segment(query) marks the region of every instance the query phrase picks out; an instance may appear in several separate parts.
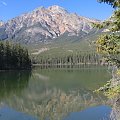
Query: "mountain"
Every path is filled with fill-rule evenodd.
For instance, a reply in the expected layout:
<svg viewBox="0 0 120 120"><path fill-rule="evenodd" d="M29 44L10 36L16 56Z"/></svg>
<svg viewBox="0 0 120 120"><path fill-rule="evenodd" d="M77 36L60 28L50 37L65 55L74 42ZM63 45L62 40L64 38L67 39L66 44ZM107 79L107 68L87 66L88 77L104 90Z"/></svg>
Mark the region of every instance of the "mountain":
<svg viewBox="0 0 120 120"><path fill-rule="evenodd" d="M50 42L55 39L60 37L62 35L67 32L68 34L68 36L80 36L81 38L87 35L92 29L92 23L96 23L101 21L99 21L94 19L90 19L85 17L79 16L78 15L74 13L70 13L66 10L63 8L56 5L47 8L41 7L36 9L31 12L23 14L22 15L12 19L5 23L1 25L0 30L0 39L3 40L9 39L22 43L27 43L25 44L31 43L46 42Z"/></svg>

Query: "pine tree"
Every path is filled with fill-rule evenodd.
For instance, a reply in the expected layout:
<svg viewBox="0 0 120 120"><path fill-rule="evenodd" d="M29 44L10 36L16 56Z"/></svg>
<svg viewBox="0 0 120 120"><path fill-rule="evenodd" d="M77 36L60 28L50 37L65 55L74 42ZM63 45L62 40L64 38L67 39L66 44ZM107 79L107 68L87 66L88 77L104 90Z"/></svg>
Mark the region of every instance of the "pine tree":
<svg viewBox="0 0 120 120"><path fill-rule="evenodd" d="M120 75L119 77L120 73L120 34L119 36L120 28L120 0L98 0L99 2L103 2L109 4L114 8L116 8L113 14L110 19L107 19L109 20L103 22L102 24L96 24L95 26L99 28L103 28L105 27L109 28L110 32L103 35L99 37L96 43L97 48L97 52L102 55L102 56L104 60L105 61L112 65L113 65L113 74L114 72L113 77L102 89L102 90L107 88L107 91L105 91L105 94L109 97L119 96L120 90Z"/></svg>
<svg viewBox="0 0 120 120"><path fill-rule="evenodd" d="M20 44L11 44L10 42L6 41L7 42L2 43L4 42L0 42L0 70L4 70L15 69L30 69L31 67L31 60L28 53L28 50L20 46Z"/></svg>
<svg viewBox="0 0 120 120"><path fill-rule="evenodd" d="M0 69L3 69L4 63L4 46L2 42L0 42L0 61L1 65L0 63Z"/></svg>
<svg viewBox="0 0 120 120"><path fill-rule="evenodd" d="M114 64L118 67L120 67L120 60L118 58L120 57L118 57L120 53L120 35L118 33L120 29L120 0L97 0L100 2L104 2L109 4L116 8L111 18L101 24L96 24L95 26L99 28L108 27L110 31L110 34L106 34L99 37L96 43L97 47L97 52L99 52L104 58L107 62Z"/></svg>

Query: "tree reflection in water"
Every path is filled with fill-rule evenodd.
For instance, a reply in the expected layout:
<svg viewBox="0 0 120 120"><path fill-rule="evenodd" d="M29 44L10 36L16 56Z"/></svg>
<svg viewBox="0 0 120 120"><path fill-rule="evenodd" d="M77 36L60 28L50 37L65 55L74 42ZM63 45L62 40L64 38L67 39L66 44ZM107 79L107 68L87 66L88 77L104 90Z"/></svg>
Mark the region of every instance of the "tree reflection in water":
<svg viewBox="0 0 120 120"><path fill-rule="evenodd" d="M13 94L17 95L20 94L23 89L27 88L29 81L29 80L31 76L31 71L11 71L7 72L0 72L0 100L7 98L10 98L8 97L13 96Z"/></svg>

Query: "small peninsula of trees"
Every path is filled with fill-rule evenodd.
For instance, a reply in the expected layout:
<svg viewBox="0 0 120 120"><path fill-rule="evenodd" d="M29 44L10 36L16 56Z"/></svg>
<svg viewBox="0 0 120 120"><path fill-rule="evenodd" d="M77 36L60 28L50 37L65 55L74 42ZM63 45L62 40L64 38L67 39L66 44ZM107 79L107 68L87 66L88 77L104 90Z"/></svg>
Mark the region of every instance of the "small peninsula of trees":
<svg viewBox="0 0 120 120"><path fill-rule="evenodd" d="M20 44L13 44L8 41L4 42L0 42L0 70L19 70L30 69L31 67L31 60L28 53L28 50L20 46Z"/></svg>

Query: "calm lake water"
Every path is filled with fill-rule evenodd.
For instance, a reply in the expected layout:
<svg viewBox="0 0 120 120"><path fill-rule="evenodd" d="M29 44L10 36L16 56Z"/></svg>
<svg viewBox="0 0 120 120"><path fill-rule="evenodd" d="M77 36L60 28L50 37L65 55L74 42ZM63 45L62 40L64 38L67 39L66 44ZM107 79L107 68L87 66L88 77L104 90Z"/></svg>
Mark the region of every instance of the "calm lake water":
<svg viewBox="0 0 120 120"><path fill-rule="evenodd" d="M102 94L100 95L93 93L93 91L101 86L102 86L110 79L110 75L105 67L99 67L95 66L95 67L75 69L42 69L42 70L38 68L34 69L32 72L26 71L20 71L0 72L0 120L109 120L109 117L111 110L107 103L107 98L105 98Z"/></svg>

